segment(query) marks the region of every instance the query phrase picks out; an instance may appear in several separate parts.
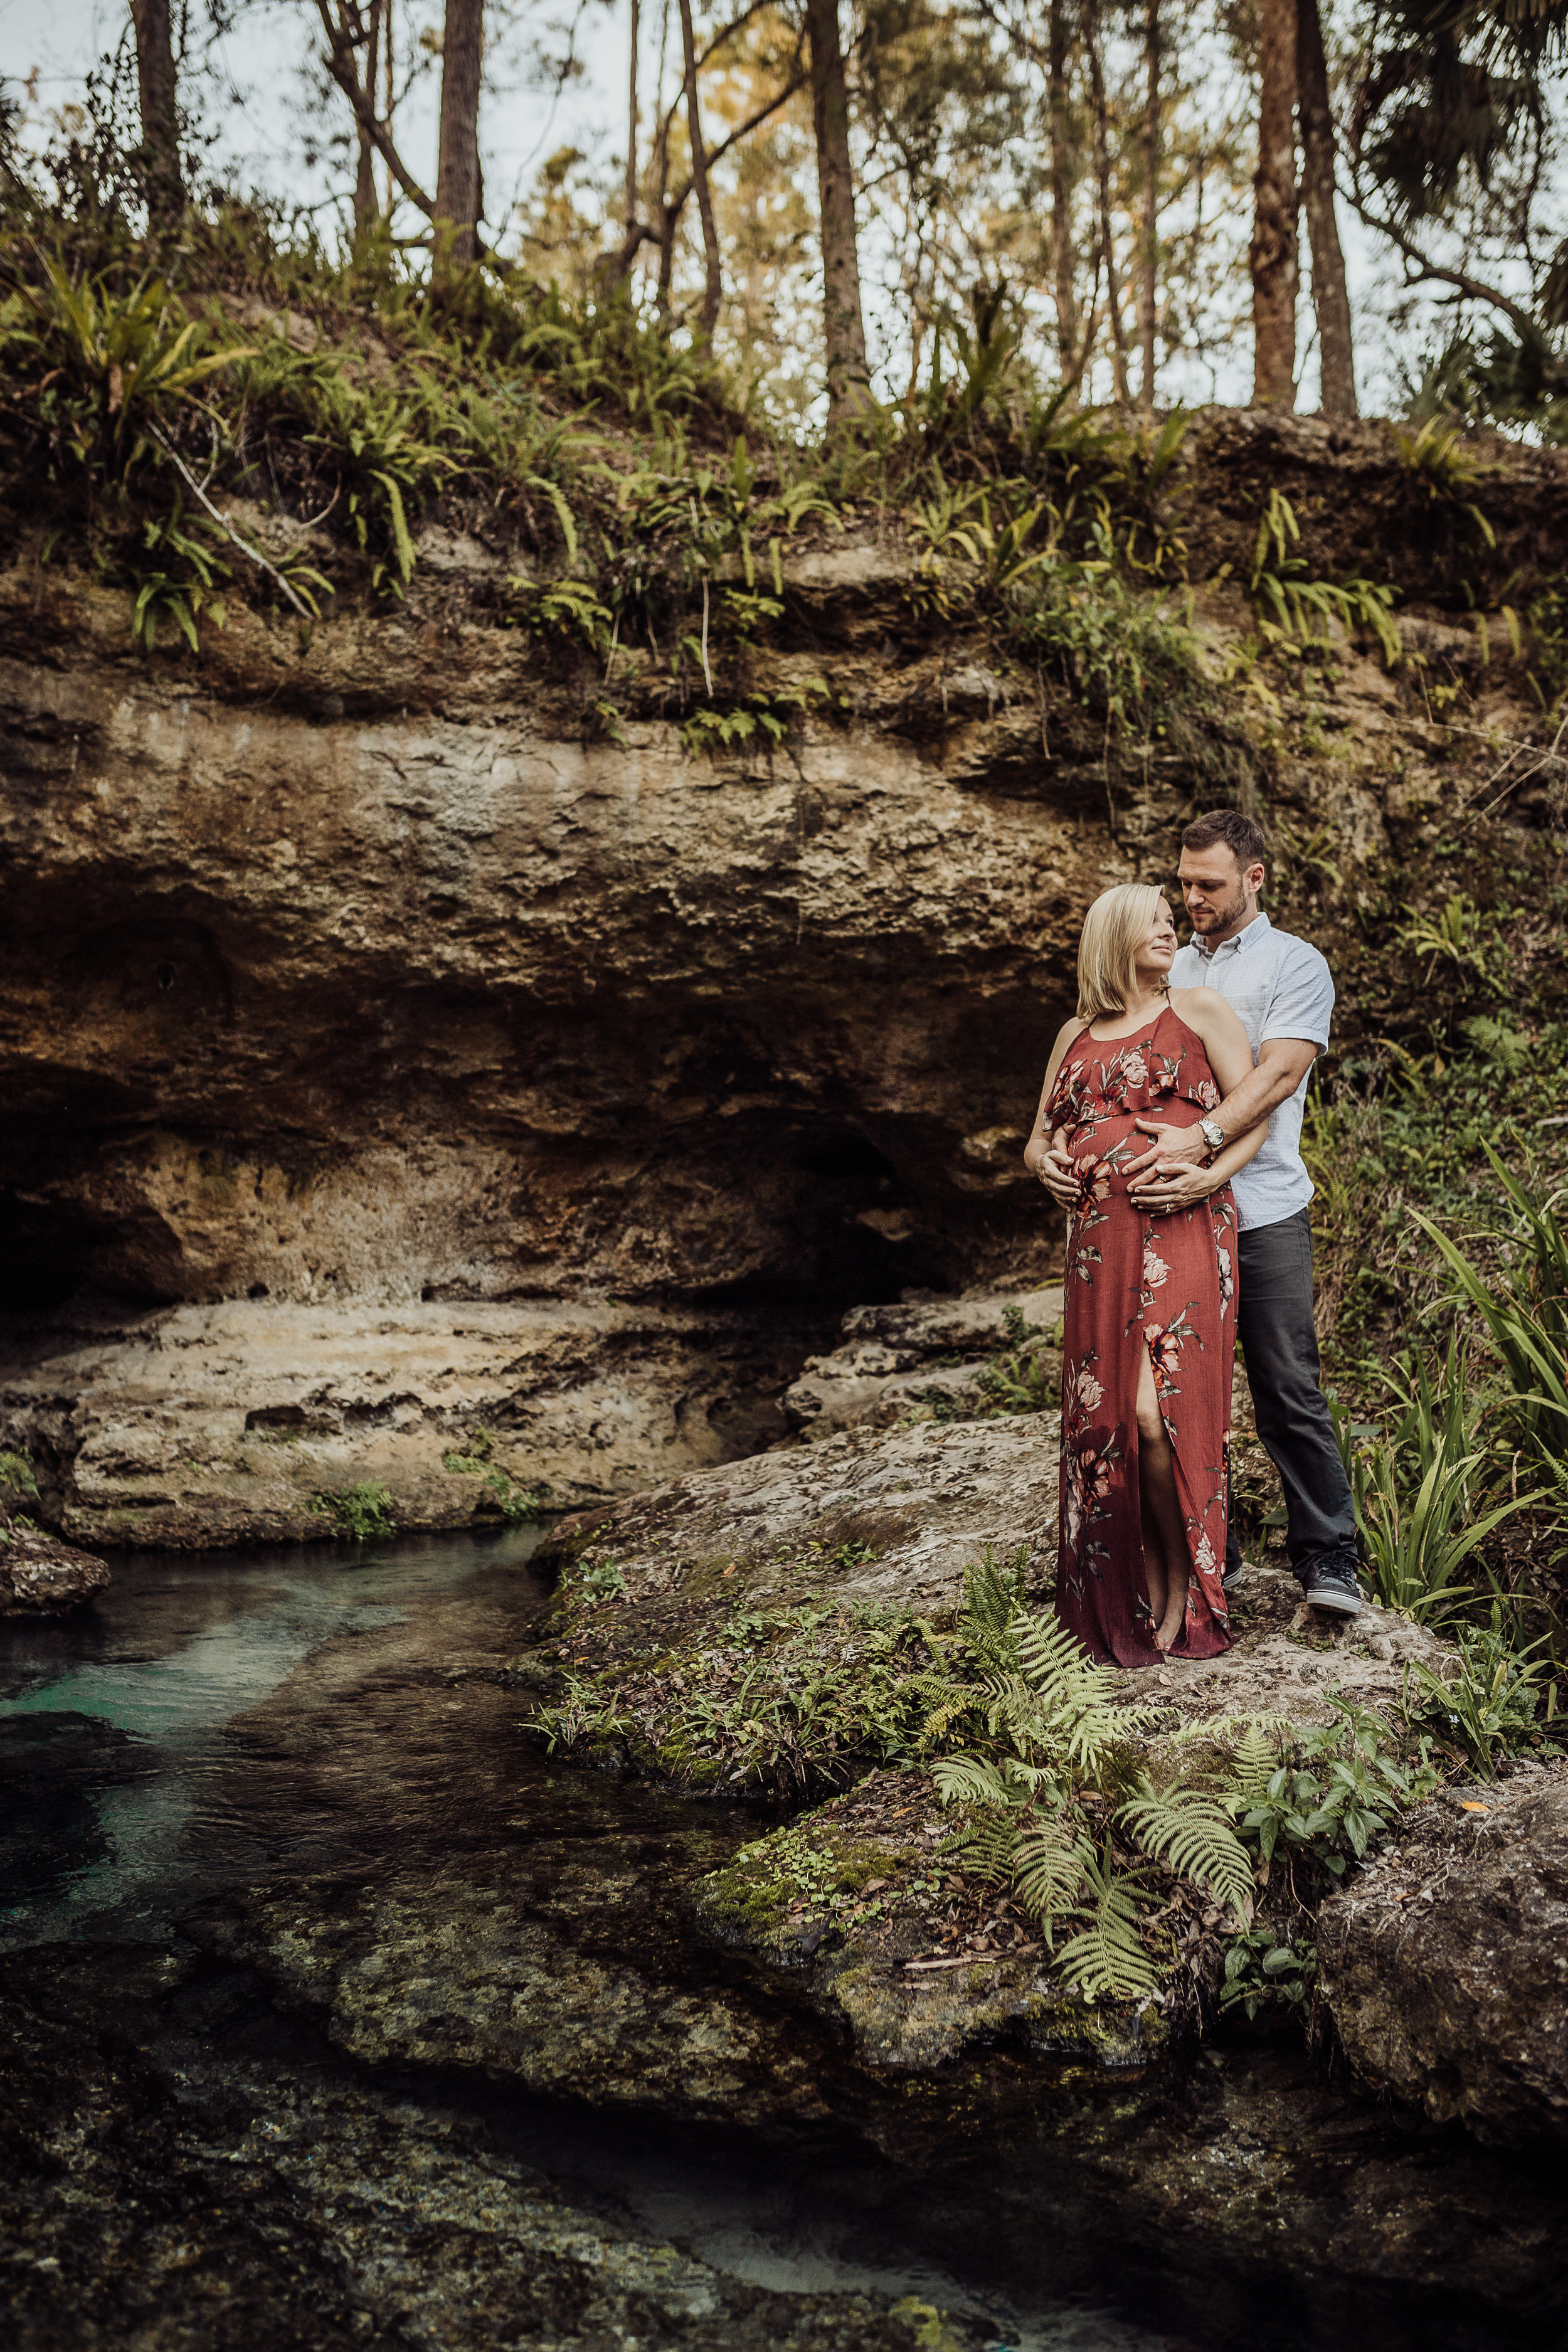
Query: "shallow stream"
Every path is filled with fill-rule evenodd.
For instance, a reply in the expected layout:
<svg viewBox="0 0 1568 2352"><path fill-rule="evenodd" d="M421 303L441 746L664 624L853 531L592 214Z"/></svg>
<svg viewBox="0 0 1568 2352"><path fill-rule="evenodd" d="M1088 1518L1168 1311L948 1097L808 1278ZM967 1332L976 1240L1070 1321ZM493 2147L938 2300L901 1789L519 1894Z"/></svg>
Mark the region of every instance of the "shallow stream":
<svg viewBox="0 0 1568 2352"><path fill-rule="evenodd" d="M5 2224L17 2343L48 2352L123 2344L272 2352L342 2345L462 2347L889 2346L885 2313L909 2297L958 2315L953 2345L1127 2352L1205 2345L1396 2343L1385 2296L1302 2302L1286 2277L1221 2278L1197 2326L1191 2281L1166 2297L1146 2251L1120 2264L1116 2211L1099 2215L1100 2294L1084 2290L1081 2200L1055 2204L1050 2167L1017 2140L900 2163L856 2133L841 2105L807 2130L766 2113L762 2060L733 2054L754 1984L689 1938L680 1890L756 1831L754 1815L555 1768L520 1731L520 1699L495 1676L545 1595L526 1564L535 1538L515 1531L331 1549L121 1557L100 1603L59 1622L0 1623L0 1943L16 2109L30 2137ZM589 2011L562 2056L517 2036L513 1919L539 1928L563 2016L586 1984ZM1436 2348L1510 2344L1461 2294L1446 2319L1425 2296L1410 2338ZM687 2055L704 2039L729 2045L731 2113L720 2116ZM1268 2095L1289 2105L1300 2063L1241 2052L1216 2065L1285 2070ZM1130 2215L1139 2203L1138 2140L1114 2168ZM808 2072L818 2049L805 2018L784 2039ZM474 2004L495 2010L488 2044L466 2037ZM759 2084L755 2130L743 2085L748 2063Z"/></svg>

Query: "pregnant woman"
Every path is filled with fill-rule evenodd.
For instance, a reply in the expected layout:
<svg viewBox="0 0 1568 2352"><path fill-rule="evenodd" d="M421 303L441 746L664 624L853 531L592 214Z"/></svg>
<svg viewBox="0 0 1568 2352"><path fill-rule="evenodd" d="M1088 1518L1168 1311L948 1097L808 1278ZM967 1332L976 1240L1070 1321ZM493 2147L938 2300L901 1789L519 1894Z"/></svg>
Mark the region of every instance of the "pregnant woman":
<svg viewBox="0 0 1568 2352"><path fill-rule="evenodd" d="M1127 1180L1125 1166L1147 1152L1135 1121L1151 1115L1172 1126L1201 1122L1254 1066L1238 1015L1215 989L1166 989L1177 945L1171 908L1157 887L1125 884L1104 892L1089 909L1079 949L1079 1013L1057 1036L1026 1161L1037 1177L1052 1149L1070 1154L1079 1183L1068 1236L1057 1612L1099 1659L1131 1666L1219 1654L1230 1645L1223 1586L1236 1301L1236 1213L1227 1180L1262 1147L1266 1124L1231 1143L1208 1162L1209 1195L1162 1214L1163 1179L1152 1169Z"/></svg>

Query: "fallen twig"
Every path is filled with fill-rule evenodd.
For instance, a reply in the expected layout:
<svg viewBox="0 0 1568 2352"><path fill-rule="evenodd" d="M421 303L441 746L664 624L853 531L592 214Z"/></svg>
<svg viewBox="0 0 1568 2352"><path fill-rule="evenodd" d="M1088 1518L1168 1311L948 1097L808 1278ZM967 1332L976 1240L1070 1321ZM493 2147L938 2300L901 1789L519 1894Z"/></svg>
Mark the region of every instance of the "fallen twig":
<svg viewBox="0 0 1568 2352"><path fill-rule="evenodd" d="M229 517L218 511L179 454L154 424L149 427L153 437L175 465L183 478L206 511L221 527L233 544L275 581L298 613L309 621L316 617L281 572L240 535Z"/></svg>

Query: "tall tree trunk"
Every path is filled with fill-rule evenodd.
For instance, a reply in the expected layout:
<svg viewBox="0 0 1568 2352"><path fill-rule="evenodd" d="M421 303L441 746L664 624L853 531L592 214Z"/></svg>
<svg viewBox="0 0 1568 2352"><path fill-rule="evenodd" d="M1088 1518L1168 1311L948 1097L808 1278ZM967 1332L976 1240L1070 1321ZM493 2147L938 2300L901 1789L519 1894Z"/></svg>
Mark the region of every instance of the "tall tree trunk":
<svg viewBox="0 0 1568 2352"><path fill-rule="evenodd" d="M367 127L356 121L358 150L354 199L354 219L356 241L365 236L378 214L374 169L374 145ZM369 10L364 87L374 107L377 94L383 0L371 0Z"/></svg>
<svg viewBox="0 0 1568 2352"><path fill-rule="evenodd" d="M1109 320L1111 327L1114 394L1118 403L1131 406L1125 331L1111 225L1108 105L1102 63L1092 0L1080 0L1079 22L1089 67L1095 125L1095 160L1100 243L1106 269Z"/></svg>
<svg viewBox="0 0 1568 2352"><path fill-rule="evenodd" d="M1335 217L1334 184L1335 141L1319 0L1297 0L1297 72L1302 163L1302 189L1311 252L1311 291L1319 334L1322 415L1345 419L1359 414L1354 378L1352 326L1344 260Z"/></svg>
<svg viewBox="0 0 1568 2352"><path fill-rule="evenodd" d="M1259 157L1255 181L1255 222L1250 251L1255 334L1255 405L1292 409L1295 402L1295 313L1299 285L1299 205L1295 168L1294 111L1296 93L1297 0L1260 0L1259 74L1260 78Z"/></svg>
<svg viewBox="0 0 1568 2352"><path fill-rule="evenodd" d="M805 0L814 110L824 282L825 341L829 426L868 404L868 373L858 254L854 192L849 143L849 118L837 0Z"/></svg>
<svg viewBox="0 0 1568 2352"><path fill-rule="evenodd" d="M640 34L640 0L630 0L630 28L628 92L628 120L624 208L624 224L628 236L635 230L637 223L637 199L638 92L638 52Z"/></svg>
<svg viewBox="0 0 1568 2352"><path fill-rule="evenodd" d="M447 0L443 49L436 217L438 259L448 258L452 265L466 266L477 258L477 232L481 205L478 120L482 75L484 0ZM440 246L446 223L451 229L449 253L443 257Z"/></svg>
<svg viewBox="0 0 1568 2352"><path fill-rule="evenodd" d="M1068 0L1050 0L1048 21L1048 114L1050 135L1051 246L1060 375L1066 383L1078 362L1079 323L1076 299L1071 209L1077 171L1070 112L1069 82L1071 40Z"/></svg>
<svg viewBox="0 0 1568 2352"><path fill-rule="evenodd" d="M170 0L131 0L137 58L138 87L142 148L142 182L151 219L161 226L177 221L184 210L185 197L180 157L176 70L173 47Z"/></svg>
<svg viewBox="0 0 1568 2352"><path fill-rule="evenodd" d="M1146 99L1142 138L1144 179L1138 303L1142 368L1140 401L1146 411L1153 407L1156 360L1159 186L1161 150L1160 88L1162 66L1162 34L1159 0L1147 0L1145 17Z"/></svg>
<svg viewBox="0 0 1568 2352"><path fill-rule="evenodd" d="M699 339L703 344L710 344L722 298L721 257L709 184L706 155L701 131L696 55L690 0L679 0L689 137L691 153L693 184L698 201L705 259L705 289L699 323Z"/></svg>

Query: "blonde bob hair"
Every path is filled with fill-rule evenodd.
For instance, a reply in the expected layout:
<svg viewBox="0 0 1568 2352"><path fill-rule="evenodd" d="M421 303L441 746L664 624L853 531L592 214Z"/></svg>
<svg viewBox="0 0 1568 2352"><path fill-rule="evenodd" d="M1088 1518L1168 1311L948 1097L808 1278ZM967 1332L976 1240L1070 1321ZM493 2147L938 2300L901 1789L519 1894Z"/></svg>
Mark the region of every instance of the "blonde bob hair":
<svg viewBox="0 0 1568 2352"><path fill-rule="evenodd" d="M1137 952L1153 929L1164 892L1157 886L1133 883L1116 886L1101 893L1091 905L1084 920L1078 957L1078 1019L1086 1024L1100 1017L1124 1013L1136 990L1135 963Z"/></svg>

